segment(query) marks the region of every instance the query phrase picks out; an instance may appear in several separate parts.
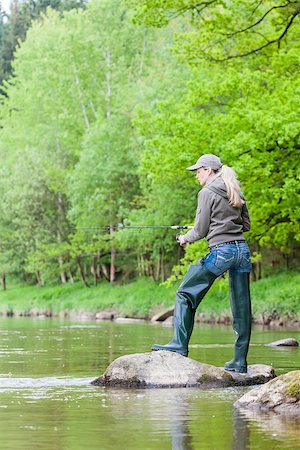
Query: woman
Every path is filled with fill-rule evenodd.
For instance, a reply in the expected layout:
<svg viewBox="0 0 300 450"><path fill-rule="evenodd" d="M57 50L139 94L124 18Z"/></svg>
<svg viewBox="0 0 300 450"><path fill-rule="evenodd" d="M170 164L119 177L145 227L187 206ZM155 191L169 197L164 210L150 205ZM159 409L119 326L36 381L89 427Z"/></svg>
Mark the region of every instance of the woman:
<svg viewBox="0 0 300 450"><path fill-rule="evenodd" d="M234 358L225 364L225 370L247 373L247 363L246 359L249 345L251 330L251 309L249 285L249 274L251 270L250 252L242 232L250 231L250 221L246 203L241 191L235 172L229 167L222 164L220 158L211 154L205 154L198 159L197 163L187 169L196 172L196 178L203 187L198 196L198 204L195 225L187 234L176 237L181 246L196 241L205 237L209 243L210 253L190 267L184 279L177 292L174 314L174 338L168 345L154 345L151 350L166 350L179 353L188 356L188 346L194 323L195 312L201 301L212 285L216 278L225 272L229 271L230 300L233 317L233 327L237 335Z"/></svg>

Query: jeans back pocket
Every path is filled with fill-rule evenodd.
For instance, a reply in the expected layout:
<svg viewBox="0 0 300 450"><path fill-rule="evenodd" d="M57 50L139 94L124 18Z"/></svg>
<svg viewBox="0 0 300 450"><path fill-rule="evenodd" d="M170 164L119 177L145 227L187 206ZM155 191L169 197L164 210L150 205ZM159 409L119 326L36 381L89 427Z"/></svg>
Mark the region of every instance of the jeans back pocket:
<svg viewBox="0 0 300 450"><path fill-rule="evenodd" d="M216 267L221 270L225 271L229 269L234 261L234 256L231 252L227 252L221 251L218 250L215 262Z"/></svg>

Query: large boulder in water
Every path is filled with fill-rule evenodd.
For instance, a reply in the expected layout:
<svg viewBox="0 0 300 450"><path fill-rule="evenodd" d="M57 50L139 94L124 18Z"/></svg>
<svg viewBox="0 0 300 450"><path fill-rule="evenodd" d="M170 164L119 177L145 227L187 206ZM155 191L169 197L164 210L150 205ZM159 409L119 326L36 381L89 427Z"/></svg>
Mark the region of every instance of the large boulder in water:
<svg viewBox="0 0 300 450"><path fill-rule="evenodd" d="M93 385L104 386L137 387L201 387L205 388L218 387L224 387L240 385L249 385L265 383L276 376L272 367L260 364L254 365L249 365L247 374L241 374L233 372L228 372L221 368L211 365L202 363L169 351L156 351L151 353L133 354L120 357L111 363L103 375L92 382Z"/></svg>
<svg viewBox="0 0 300 450"><path fill-rule="evenodd" d="M296 370L280 376L261 387L253 389L240 398L235 404L235 406L252 410L269 411L273 411L277 413L293 414L299 416L300 414L300 370Z"/></svg>

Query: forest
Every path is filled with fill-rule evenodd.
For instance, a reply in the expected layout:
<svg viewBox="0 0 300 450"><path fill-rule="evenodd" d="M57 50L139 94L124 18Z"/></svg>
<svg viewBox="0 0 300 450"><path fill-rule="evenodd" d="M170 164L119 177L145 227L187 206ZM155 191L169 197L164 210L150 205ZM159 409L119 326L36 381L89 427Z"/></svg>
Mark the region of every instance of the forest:
<svg viewBox="0 0 300 450"><path fill-rule="evenodd" d="M161 282L181 277L188 265L206 253L207 245L204 240L180 249L175 239L176 231L165 228L141 228L148 226L193 225L199 186L193 174L186 170L203 153L215 153L237 172L250 212L252 227L246 237L253 255L252 280L257 280L277 272L296 269L299 264L300 234L300 198L299 194L300 162L300 1L278 0L199 1L183 0L68 0L13 0L9 13L1 12L0 55L1 105L0 114L0 268L2 287L8 289L11 277L29 285L63 284L80 282L87 287L105 280L116 284L145 277Z"/></svg>

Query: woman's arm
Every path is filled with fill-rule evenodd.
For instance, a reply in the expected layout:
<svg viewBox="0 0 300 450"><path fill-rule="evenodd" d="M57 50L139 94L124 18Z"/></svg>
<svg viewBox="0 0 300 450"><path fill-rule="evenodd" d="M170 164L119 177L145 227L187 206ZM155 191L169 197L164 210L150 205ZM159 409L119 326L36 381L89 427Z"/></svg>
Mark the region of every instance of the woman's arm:
<svg viewBox="0 0 300 450"><path fill-rule="evenodd" d="M251 223L247 206L246 202L245 202L242 207L241 215L243 224L243 232L245 232L249 231L251 227Z"/></svg>
<svg viewBox="0 0 300 450"><path fill-rule="evenodd" d="M193 227L189 232L184 235L184 241L189 243L194 242L203 238L206 236L209 230L211 214L211 207L212 205L210 192L206 189L202 189L198 195L198 207L197 207L195 223Z"/></svg>

